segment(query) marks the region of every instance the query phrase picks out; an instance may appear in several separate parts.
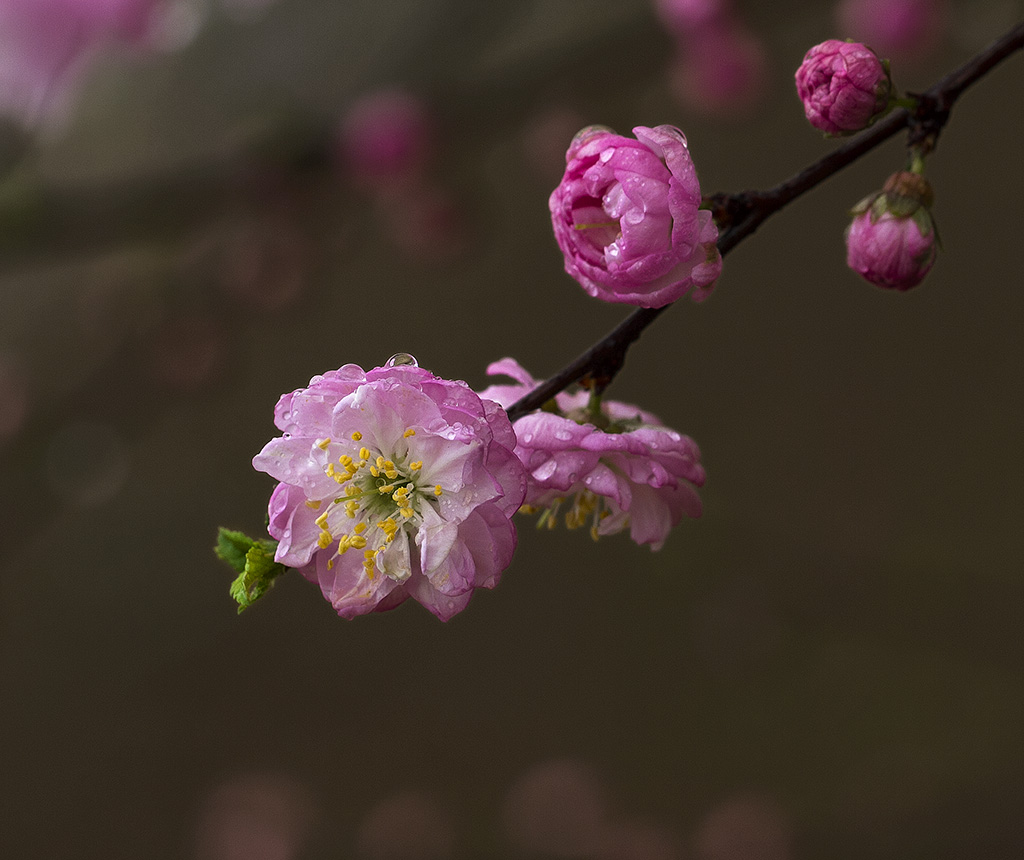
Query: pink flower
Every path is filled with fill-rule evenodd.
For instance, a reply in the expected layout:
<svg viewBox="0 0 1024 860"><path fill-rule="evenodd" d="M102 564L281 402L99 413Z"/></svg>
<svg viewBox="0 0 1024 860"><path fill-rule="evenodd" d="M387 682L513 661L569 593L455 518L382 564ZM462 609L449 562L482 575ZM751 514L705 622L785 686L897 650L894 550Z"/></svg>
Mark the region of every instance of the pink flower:
<svg viewBox="0 0 1024 860"><path fill-rule="evenodd" d="M718 232L710 212L700 209L701 194L696 172L681 130L665 125L654 128L636 127L634 140L593 125L576 134L566 154L567 167L561 182L548 199L555 236L564 257L566 270L591 295L609 302L628 303L645 307L659 307L671 303L692 289L695 301L707 297L721 271L721 258L716 246Z"/></svg>
<svg viewBox="0 0 1024 860"><path fill-rule="evenodd" d="M808 50L795 76L797 92L803 104L808 121L815 127L830 135L843 135L855 133L869 126L887 109L891 92L891 83L888 71L872 50L860 43L828 40Z"/></svg>
<svg viewBox="0 0 1024 860"><path fill-rule="evenodd" d="M426 102L403 89L386 89L372 92L361 97L349 108L340 125L338 139L341 157L353 179L360 185L370 190L380 190L396 184L420 179L432 151L434 134L433 118Z"/></svg>
<svg viewBox="0 0 1024 860"><path fill-rule="evenodd" d="M847 265L871 283L884 288L904 291L918 285L932 268L936 257L937 236L930 210L933 197L929 184L920 175L901 171L888 179L882 191L868 197L853 209L854 217L846 232Z"/></svg>
<svg viewBox="0 0 1024 860"><path fill-rule="evenodd" d="M137 42L147 36L154 11L167 0L0 0L0 110L33 123L66 97L80 71L83 63L95 48L109 41Z"/></svg>
<svg viewBox="0 0 1024 860"><path fill-rule="evenodd" d="M602 401L600 415L589 410L587 393L556 395L558 413L542 411L526 415L514 424L518 441L515 452L527 470L526 508L544 509L540 522L554 528L559 510L564 506L566 527L575 528L589 524L594 539L630 528L630 536L637 544L649 544L654 551L661 548L671 528L679 523L683 516L699 517L702 505L695 488L703 485L706 477L695 441L664 426L656 416L631 405L614 401ZM492 385L479 396L496 401L506 408L538 384L514 359L507 358L489 365L488 374L510 376L516 385Z"/></svg>
<svg viewBox="0 0 1024 860"><path fill-rule="evenodd" d="M444 621L464 608L477 587L493 588L511 560L517 537L510 519L524 499L524 471L514 454L515 437L506 414L494 403L480 398L461 382L441 379L418 366L390 364L367 372L351 364L312 379L308 387L282 396L275 411L275 424L284 434L270 441L252 464L280 481L269 502L269 533L279 541L275 559L317 583L342 618L393 608L411 596Z"/></svg>
<svg viewBox="0 0 1024 860"><path fill-rule="evenodd" d="M671 34L679 36L685 36L706 27L717 27L730 17L731 7L729 0L654 0L656 14Z"/></svg>
<svg viewBox="0 0 1024 860"><path fill-rule="evenodd" d="M721 117L738 116L764 102L761 98L768 75L766 51L760 39L745 27L732 21L706 26L693 36L680 38L677 52L669 68L669 84L675 97L685 107Z"/></svg>
<svg viewBox="0 0 1024 860"><path fill-rule="evenodd" d="M906 57L915 57L926 53L935 46L942 29L945 13L943 0L841 0L835 12L844 35L851 36L871 45L885 56L902 55Z"/></svg>

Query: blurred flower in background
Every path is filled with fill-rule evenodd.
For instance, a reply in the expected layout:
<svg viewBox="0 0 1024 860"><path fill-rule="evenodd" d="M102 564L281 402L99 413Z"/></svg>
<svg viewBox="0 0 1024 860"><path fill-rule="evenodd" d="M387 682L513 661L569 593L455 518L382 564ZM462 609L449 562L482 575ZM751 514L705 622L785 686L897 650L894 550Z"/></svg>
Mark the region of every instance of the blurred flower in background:
<svg viewBox="0 0 1024 860"><path fill-rule="evenodd" d="M945 3L941 0L842 0L834 10L840 36L864 42L882 56L890 59L909 60L920 59L935 49L941 37L946 14Z"/></svg>
<svg viewBox="0 0 1024 860"><path fill-rule="evenodd" d="M673 41L675 50L668 71L670 91L682 107L718 118L738 118L747 115L758 103L763 92L767 69L767 53L760 38L744 23L729 0L655 0L655 12Z"/></svg>
<svg viewBox="0 0 1024 860"><path fill-rule="evenodd" d="M157 14L170 8L170 0L0 0L0 111L32 125L52 113L66 108L71 94L89 59L100 47L117 43L142 46L158 27Z"/></svg>
<svg viewBox="0 0 1024 860"><path fill-rule="evenodd" d="M199 860L294 860L300 856L318 815L315 801L309 789L285 773L239 772L213 786L202 800L197 829L195 857Z"/></svg>

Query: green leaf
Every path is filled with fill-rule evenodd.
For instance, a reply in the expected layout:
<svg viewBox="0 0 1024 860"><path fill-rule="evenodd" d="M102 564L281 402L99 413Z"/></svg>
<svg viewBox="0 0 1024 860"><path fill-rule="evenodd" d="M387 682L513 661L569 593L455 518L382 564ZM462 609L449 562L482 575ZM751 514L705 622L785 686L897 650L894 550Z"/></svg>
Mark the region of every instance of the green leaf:
<svg viewBox="0 0 1024 860"><path fill-rule="evenodd" d="M218 531L218 541L214 549L215 554L230 565L235 571L240 573L244 571L246 566L246 553L258 542L241 532L228 530L222 527Z"/></svg>
<svg viewBox="0 0 1024 860"><path fill-rule="evenodd" d="M230 594L239 605L239 614L250 606L270 589L277 577L287 570L283 564L274 561L274 552L276 545L270 541L258 541L253 544L245 554L244 569L230 587Z"/></svg>
<svg viewBox="0 0 1024 860"><path fill-rule="evenodd" d="M218 532L218 542L214 549L215 554L233 568L239 575L230 585L230 594L239 605L240 614L268 591L276 578L286 571L286 567L274 560L277 541L252 538L241 532L229 530L222 527Z"/></svg>

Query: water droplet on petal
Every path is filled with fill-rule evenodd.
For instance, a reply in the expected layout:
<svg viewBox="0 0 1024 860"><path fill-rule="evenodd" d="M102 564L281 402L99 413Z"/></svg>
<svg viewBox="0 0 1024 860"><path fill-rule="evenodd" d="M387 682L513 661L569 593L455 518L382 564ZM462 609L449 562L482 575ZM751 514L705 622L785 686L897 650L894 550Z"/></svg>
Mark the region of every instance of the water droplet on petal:
<svg viewBox="0 0 1024 860"><path fill-rule="evenodd" d="M527 433L522 437L522 442L527 445L531 443L534 437L532 433Z"/></svg>
<svg viewBox="0 0 1024 860"><path fill-rule="evenodd" d="M390 357L385 364L386 367L408 366L419 367L418 362L415 357L408 353L400 352Z"/></svg>
<svg viewBox="0 0 1024 860"><path fill-rule="evenodd" d="M563 441L568 441L572 439L572 432L564 429L556 431L554 435L558 440Z"/></svg>

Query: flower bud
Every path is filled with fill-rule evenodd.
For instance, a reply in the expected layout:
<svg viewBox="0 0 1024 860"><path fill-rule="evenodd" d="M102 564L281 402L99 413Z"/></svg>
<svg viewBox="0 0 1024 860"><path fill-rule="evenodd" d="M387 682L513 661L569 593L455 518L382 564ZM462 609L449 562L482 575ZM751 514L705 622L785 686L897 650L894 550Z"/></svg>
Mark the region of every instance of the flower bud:
<svg viewBox="0 0 1024 860"><path fill-rule="evenodd" d="M870 125L887 110L892 89L889 72L872 50L860 43L828 40L809 50L795 75L797 91L803 104L808 121L815 127L830 135L848 135L862 130Z"/></svg>
<svg viewBox="0 0 1024 860"><path fill-rule="evenodd" d="M654 128L638 127L633 130L637 139L626 138L602 127L590 126L576 135L566 155L567 166L563 178L548 200L554 232L565 259L565 268L589 294L608 302L628 303L644 307L661 307L674 301L692 289L695 301L709 294L721 270L721 259L716 244L718 232L709 211L700 209L701 195L696 172L681 130L665 125Z"/></svg>
<svg viewBox="0 0 1024 860"><path fill-rule="evenodd" d="M932 267L936 256L937 234L930 210L933 200L932 188L922 176L907 171L891 175L881 190L860 202L852 211L854 218L846 232L847 265L871 283L884 288L905 291L919 284Z"/></svg>

